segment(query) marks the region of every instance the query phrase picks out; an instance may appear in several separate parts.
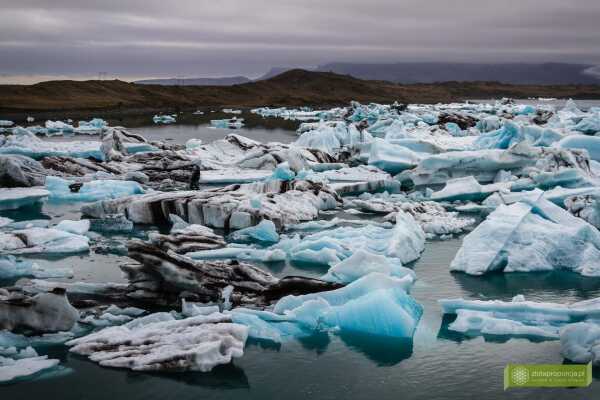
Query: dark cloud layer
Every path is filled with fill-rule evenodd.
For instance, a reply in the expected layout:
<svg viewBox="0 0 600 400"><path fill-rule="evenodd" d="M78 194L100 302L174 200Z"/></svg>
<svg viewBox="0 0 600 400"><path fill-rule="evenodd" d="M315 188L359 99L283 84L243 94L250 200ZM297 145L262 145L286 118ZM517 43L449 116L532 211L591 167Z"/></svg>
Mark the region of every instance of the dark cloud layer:
<svg viewBox="0 0 600 400"><path fill-rule="evenodd" d="M600 0L522 0L516 1L462 0L373 0L369 1L337 0L224 0L216 1L180 0L173 2L149 0L108 0L96 1L74 0L0 0L0 75L39 75L92 76L101 71L118 77L260 75L272 66L310 66L336 61L363 62L436 61L512 62L560 61L600 64L600 28Z"/></svg>

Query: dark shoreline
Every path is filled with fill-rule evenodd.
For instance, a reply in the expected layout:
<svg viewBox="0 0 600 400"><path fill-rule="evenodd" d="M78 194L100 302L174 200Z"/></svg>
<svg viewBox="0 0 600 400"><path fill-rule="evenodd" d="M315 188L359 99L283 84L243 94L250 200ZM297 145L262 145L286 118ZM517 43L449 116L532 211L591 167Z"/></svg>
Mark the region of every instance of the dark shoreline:
<svg viewBox="0 0 600 400"><path fill-rule="evenodd" d="M352 99L361 102L432 104L507 97L524 99L541 97L563 99L600 100L600 85L512 85L495 82L450 82L403 85L382 81L368 81L333 73L292 70L267 80L231 86L176 86L140 85L119 81L50 81L32 85L0 85L0 116L18 121L23 120L29 115L39 118L55 118L60 115L81 119L100 114L109 117L120 117L143 114L189 112L201 110L228 108L249 108L265 106L277 106L296 107L302 106L323 107L347 106Z"/></svg>

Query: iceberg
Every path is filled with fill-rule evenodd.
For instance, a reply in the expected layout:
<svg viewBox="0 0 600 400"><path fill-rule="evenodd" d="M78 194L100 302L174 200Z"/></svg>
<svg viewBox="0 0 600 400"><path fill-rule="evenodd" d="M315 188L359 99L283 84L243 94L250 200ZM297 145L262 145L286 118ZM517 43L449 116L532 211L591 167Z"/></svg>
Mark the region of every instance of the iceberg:
<svg viewBox="0 0 600 400"><path fill-rule="evenodd" d="M28 187L43 186L48 172L39 162L27 157L19 155L0 155L0 186L5 187Z"/></svg>
<svg viewBox="0 0 600 400"><path fill-rule="evenodd" d="M600 255L600 231L581 219L576 217L545 199L540 195L538 199L515 203L509 206L501 205L493 212L472 232L465 237L462 245L450 266L451 271L460 271L475 275L481 275L492 271L517 272L547 271L557 269L567 269L585 276L600 276L600 266L596 261Z"/></svg>
<svg viewBox="0 0 600 400"><path fill-rule="evenodd" d="M46 179L46 188L50 194L49 199L55 201L71 201L92 202L102 200L113 199L132 195L146 193L139 183L133 181L111 180L99 180L84 182L81 185L76 191L70 190L74 182L57 177L49 176Z"/></svg>
<svg viewBox="0 0 600 400"><path fill-rule="evenodd" d="M573 128L574 130L585 134L592 135L597 134L600 130L600 111L581 119Z"/></svg>
<svg viewBox="0 0 600 400"><path fill-rule="evenodd" d="M4 296L0 291L0 330L5 329L12 331L16 329L27 329L39 332L51 332L66 331L70 330L79 319L79 312L68 302L65 292L54 291L49 293L41 293L30 297L18 292L11 292Z"/></svg>
<svg viewBox="0 0 600 400"><path fill-rule="evenodd" d="M7 254L35 254L39 253L54 254L61 254L87 252L89 249L89 239L88 237L67 232L53 228L43 228L33 227L25 229L16 230L9 232L0 232L0 252Z"/></svg>
<svg viewBox="0 0 600 400"><path fill-rule="evenodd" d="M41 187L32 187L30 188L0 188L0 210L12 210L42 202L44 200L50 195L50 192Z"/></svg>
<svg viewBox="0 0 600 400"><path fill-rule="evenodd" d="M231 363L233 359L243 356L244 346L248 336L248 327L231 322L231 317L220 313L214 313L209 315L199 315L178 320L161 320L138 325L135 320L124 325L106 328L86 336L69 341L66 345L71 346L70 352L86 356L103 367L126 368L136 371L209 371L218 365Z"/></svg>
<svg viewBox="0 0 600 400"><path fill-rule="evenodd" d="M5 280L16 280L22 277L45 278L71 278L73 275L73 270L70 268L41 268L38 264L28 260L22 259L18 259L10 255L0 255L0 281Z"/></svg>
<svg viewBox="0 0 600 400"><path fill-rule="evenodd" d="M89 231L90 227L90 220L80 220L76 221L68 220L62 220L53 228L78 235L83 235Z"/></svg>
<svg viewBox="0 0 600 400"><path fill-rule="evenodd" d="M337 263L349 257L355 252L362 249L373 253L399 259L402 264L411 262L419 258L421 253L424 249L425 234L420 226L416 222L412 216L400 210L396 215L396 225L391 229L373 225L368 225L361 227L340 227L311 234L301 238L297 236L283 239L269 249L280 249L286 252L291 260L310 263L323 264Z"/></svg>
<svg viewBox="0 0 600 400"><path fill-rule="evenodd" d="M30 347L19 352L15 352L12 357L5 357L2 353L7 351L0 348L0 383L8 383L27 379L38 376L43 372L56 369L59 363L59 359L49 359L48 356L39 356L33 348Z"/></svg>
<svg viewBox="0 0 600 400"><path fill-rule="evenodd" d="M561 329L560 333L561 353L566 359L576 363L587 363L591 362L594 366L600 365L600 326L595 320L594 323L582 322L570 324Z"/></svg>
<svg viewBox="0 0 600 400"><path fill-rule="evenodd" d="M353 282L342 288L331 291L298 296L287 296L279 300L274 307L273 313L282 315L306 328L314 330L323 329L327 330L332 329L362 333L381 336L411 338L422 314L422 307L406 292L406 282L396 278L377 273L372 273Z"/></svg>
<svg viewBox="0 0 600 400"><path fill-rule="evenodd" d="M153 122L156 124L167 124L174 123L177 121L176 120L173 116L169 115L155 115L153 118Z"/></svg>
<svg viewBox="0 0 600 400"><path fill-rule="evenodd" d="M577 135L571 135L565 137L554 145L559 148L568 149L584 149L588 152L590 159L600 162L600 137L595 136Z"/></svg>
<svg viewBox="0 0 600 400"><path fill-rule="evenodd" d="M404 170L413 168L419 164L423 157L419 154L403 146L392 144L381 139L375 138L371 146L368 162L368 164L373 165L391 174L396 174Z"/></svg>
<svg viewBox="0 0 600 400"><path fill-rule="evenodd" d="M402 266L401 262L397 259L393 259L380 255L374 254L364 250L358 250L349 257L339 263L332 266L327 273L321 277L322 280L346 284L353 282L373 272L377 272L382 274L399 278L406 278L412 283L407 286L407 290L416 279L416 274L410 269Z"/></svg>
<svg viewBox="0 0 600 400"><path fill-rule="evenodd" d="M475 147L481 149L507 149L520 142L527 141L533 146L549 146L563 137L560 133L548 128L542 128L532 125L521 126L514 122L506 121L502 127L493 131L482 133L474 142Z"/></svg>
<svg viewBox="0 0 600 400"><path fill-rule="evenodd" d="M256 241L256 242L269 244L279 242L279 236L275 224L269 220L262 220L260 223L254 226L242 229L235 232L231 235L231 240L239 242Z"/></svg>
<svg viewBox="0 0 600 400"><path fill-rule="evenodd" d="M511 185L510 182L502 182L494 184L482 185L472 176L452 179L447 182L445 187L441 190L431 194L430 199L436 201L482 201L493 193L501 191L509 191Z"/></svg>
<svg viewBox="0 0 600 400"><path fill-rule="evenodd" d="M569 304L527 301L523 295L517 295L510 301L486 300L443 299L439 301L444 314L456 314L456 319L448 326L450 330L470 335L474 334L501 335L511 336L534 337L553 340L562 337L562 330L582 321L595 321L600 314L598 310L598 298Z"/></svg>

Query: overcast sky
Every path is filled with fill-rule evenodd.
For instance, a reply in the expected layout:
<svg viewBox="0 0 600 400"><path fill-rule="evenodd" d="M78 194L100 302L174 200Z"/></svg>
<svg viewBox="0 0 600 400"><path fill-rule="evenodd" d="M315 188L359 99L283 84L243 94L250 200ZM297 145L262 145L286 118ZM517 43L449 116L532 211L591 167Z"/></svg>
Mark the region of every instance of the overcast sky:
<svg viewBox="0 0 600 400"><path fill-rule="evenodd" d="M523 62L556 61L600 64L600 0L312 0L160 0L0 0L0 82L23 82L54 77L97 77L99 72L106 72L109 78L134 79L146 77L259 76L273 66L313 66L335 61L364 62L437 61L499 62Z"/></svg>

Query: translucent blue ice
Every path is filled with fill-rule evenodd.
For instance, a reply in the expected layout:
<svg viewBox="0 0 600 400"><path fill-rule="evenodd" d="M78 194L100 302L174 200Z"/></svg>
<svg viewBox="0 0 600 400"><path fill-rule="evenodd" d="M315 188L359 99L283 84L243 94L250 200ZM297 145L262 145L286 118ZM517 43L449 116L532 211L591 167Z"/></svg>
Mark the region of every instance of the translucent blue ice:
<svg viewBox="0 0 600 400"><path fill-rule="evenodd" d="M50 192L50 199L57 201L79 201L90 202L108 199L112 199L131 195L145 193L139 183L131 181L111 180L99 180L88 182L84 182L82 187L76 192L71 192L69 187L73 182L58 177L48 176L46 180L46 187Z"/></svg>

